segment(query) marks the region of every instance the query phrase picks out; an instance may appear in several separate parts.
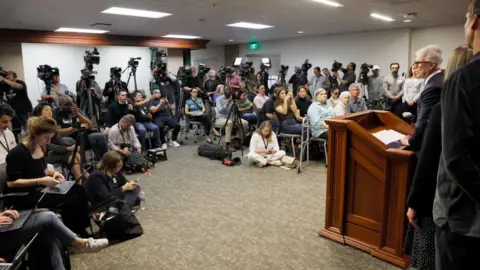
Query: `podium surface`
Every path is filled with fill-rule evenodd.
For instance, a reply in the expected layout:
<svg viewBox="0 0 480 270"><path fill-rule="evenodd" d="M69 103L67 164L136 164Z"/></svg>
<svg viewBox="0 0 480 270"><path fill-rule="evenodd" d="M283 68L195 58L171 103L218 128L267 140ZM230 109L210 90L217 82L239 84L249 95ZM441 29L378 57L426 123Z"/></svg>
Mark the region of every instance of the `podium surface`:
<svg viewBox="0 0 480 270"><path fill-rule="evenodd" d="M397 148L391 148L371 134L384 130L392 130L410 136L413 132L413 127L391 113L383 111L366 111L334 118L325 121L329 125L328 144L328 159L326 207L324 228L320 231L319 235L337 242L363 250L378 258L405 269L409 264L409 257L403 254L402 250L407 223L406 214L406 204L409 184L416 162L414 152L407 150L403 147Z"/></svg>

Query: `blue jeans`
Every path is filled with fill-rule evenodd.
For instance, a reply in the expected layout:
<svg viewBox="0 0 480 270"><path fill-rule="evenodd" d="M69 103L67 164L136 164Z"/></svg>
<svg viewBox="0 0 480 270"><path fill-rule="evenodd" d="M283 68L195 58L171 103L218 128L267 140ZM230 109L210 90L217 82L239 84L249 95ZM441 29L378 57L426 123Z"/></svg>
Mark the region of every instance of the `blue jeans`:
<svg viewBox="0 0 480 270"><path fill-rule="evenodd" d="M65 247L70 247L77 236L63 224L53 212L47 211L43 211L35 213L31 216L21 229L4 233L0 233L0 257L6 254L17 251L22 244L26 244L37 232L42 240L42 246L36 239L30 251L34 258L35 263L38 269L64 269L62 253ZM44 243L48 241L48 245Z"/></svg>
<svg viewBox="0 0 480 270"><path fill-rule="evenodd" d="M257 121L257 115L256 117L255 113L244 113L241 118L247 121L252 124L255 124Z"/></svg>
<svg viewBox="0 0 480 270"><path fill-rule="evenodd" d="M137 131L140 143L141 143L143 151L144 150L146 150L146 135L147 131L149 132L153 132L153 144L152 148L155 147L160 147L160 134L159 127L153 123L152 122L148 122L142 123L138 122L136 123L135 124L135 130Z"/></svg>
<svg viewBox="0 0 480 270"><path fill-rule="evenodd" d="M280 131L281 133L292 134L297 134L301 135L303 130L303 128L301 124L297 123L295 119L288 119L283 121L282 121L280 125Z"/></svg>
<svg viewBox="0 0 480 270"><path fill-rule="evenodd" d="M167 117L163 118L159 118L155 119L154 123L157 125L160 131L160 140L162 144L166 142L165 135L165 126L167 126L171 128L173 128L172 137L172 141L176 141L181 128L180 124L179 124L175 118L171 117Z"/></svg>

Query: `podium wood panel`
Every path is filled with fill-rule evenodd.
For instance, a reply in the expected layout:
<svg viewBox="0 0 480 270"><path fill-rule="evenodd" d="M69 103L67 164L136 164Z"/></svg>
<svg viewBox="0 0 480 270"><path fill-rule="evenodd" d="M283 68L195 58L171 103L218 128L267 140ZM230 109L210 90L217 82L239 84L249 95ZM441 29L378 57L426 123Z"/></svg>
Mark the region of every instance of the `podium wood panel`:
<svg viewBox="0 0 480 270"><path fill-rule="evenodd" d="M410 136L413 132L413 128L402 120L388 112L380 111L367 111L335 118L326 121L329 126L329 132L327 186L325 225L320 232L321 236L368 252L374 256L400 267L405 268L409 265L409 257L404 255L402 251L406 226L406 200L410 178L414 168L415 161L413 152L402 149L390 149L371 134L386 129L391 129Z"/></svg>

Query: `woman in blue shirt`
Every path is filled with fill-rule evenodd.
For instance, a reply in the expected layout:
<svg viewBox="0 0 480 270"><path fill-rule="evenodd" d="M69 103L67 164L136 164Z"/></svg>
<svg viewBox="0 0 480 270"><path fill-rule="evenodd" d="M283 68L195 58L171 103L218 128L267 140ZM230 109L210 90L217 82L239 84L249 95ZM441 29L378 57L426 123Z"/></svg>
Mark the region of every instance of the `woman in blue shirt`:
<svg viewBox="0 0 480 270"><path fill-rule="evenodd" d="M312 127L312 136L327 140L328 138L328 125L326 125L325 120L335 117L335 114L331 112L328 108L327 102L328 96L326 90L322 88L323 89L316 90L314 94L314 98L315 102L313 102L309 108L307 113L310 123Z"/></svg>
<svg viewBox="0 0 480 270"><path fill-rule="evenodd" d="M206 140L208 143L212 143L210 136L211 131L212 127L212 121L206 113L205 115L206 108L202 100L198 96L198 89L194 88L191 92L191 97L186 101L185 108L185 113L192 121L196 121L200 122L204 125L205 131Z"/></svg>

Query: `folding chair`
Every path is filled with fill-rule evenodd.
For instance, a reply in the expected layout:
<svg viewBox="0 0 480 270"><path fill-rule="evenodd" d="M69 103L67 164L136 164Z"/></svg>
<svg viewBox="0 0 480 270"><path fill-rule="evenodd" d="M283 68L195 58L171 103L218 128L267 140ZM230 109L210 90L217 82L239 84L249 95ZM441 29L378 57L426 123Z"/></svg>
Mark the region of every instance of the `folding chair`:
<svg viewBox="0 0 480 270"><path fill-rule="evenodd" d="M310 165L309 164L310 144L312 142L316 142L323 143L323 145L325 153L326 166L328 165L327 148L327 140L311 136L311 131L312 127L309 122L308 117L303 118L302 126L305 128L305 132L302 133L301 138L301 147L300 159L299 164L297 169L297 173L301 173L302 171L303 163L303 159L305 155L305 150L306 152L307 159L306 162L306 166Z"/></svg>

